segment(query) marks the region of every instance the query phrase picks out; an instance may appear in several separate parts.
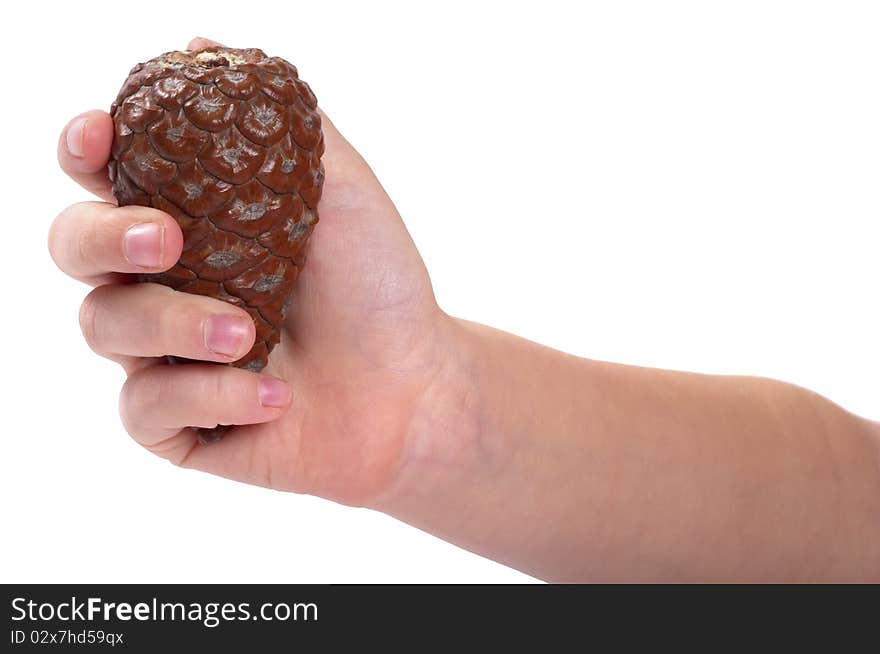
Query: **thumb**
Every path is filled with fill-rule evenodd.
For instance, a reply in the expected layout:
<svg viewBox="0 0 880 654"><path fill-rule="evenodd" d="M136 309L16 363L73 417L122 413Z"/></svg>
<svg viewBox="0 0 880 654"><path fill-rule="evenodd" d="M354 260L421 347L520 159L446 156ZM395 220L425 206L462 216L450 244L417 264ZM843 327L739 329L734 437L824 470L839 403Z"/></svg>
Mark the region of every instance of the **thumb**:
<svg viewBox="0 0 880 654"><path fill-rule="evenodd" d="M188 43L187 49L192 51L212 47L222 47L222 44L210 39L202 37L195 37Z"/></svg>
<svg viewBox="0 0 880 654"><path fill-rule="evenodd" d="M366 206L376 206L377 201L386 212L391 203L369 166L360 155L340 133L325 113L319 108L325 140L325 152L323 158L327 170L332 172L331 189L325 189L322 207L361 210ZM187 46L187 50L197 50L213 47L227 47L220 43L207 37L194 37ZM334 193L334 187L340 191Z"/></svg>

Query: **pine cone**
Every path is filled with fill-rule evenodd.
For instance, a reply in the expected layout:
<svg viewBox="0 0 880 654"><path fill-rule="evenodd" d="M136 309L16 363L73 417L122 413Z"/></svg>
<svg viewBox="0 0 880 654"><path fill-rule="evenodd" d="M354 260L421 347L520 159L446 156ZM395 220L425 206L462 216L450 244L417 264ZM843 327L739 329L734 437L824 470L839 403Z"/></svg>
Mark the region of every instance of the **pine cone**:
<svg viewBox="0 0 880 654"><path fill-rule="evenodd" d="M246 355L231 365L255 371L262 371L274 346L279 342L281 325L295 280L305 260L304 248L318 217L317 206L322 192L324 140L315 96L291 64L277 57L268 58L261 50L214 47L201 50L169 52L133 68L110 109L116 130L108 169L118 204L152 206L175 217L184 234L183 252L175 267L163 273L139 275L140 281L160 283L178 290L217 298L239 306L250 314L256 326L256 343Z"/></svg>

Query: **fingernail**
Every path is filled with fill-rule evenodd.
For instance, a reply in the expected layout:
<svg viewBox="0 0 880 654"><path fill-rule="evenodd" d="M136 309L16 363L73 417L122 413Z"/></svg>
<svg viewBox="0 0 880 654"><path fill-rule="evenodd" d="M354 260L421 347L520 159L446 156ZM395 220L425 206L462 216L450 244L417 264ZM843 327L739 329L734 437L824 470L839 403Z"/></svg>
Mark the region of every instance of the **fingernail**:
<svg viewBox="0 0 880 654"><path fill-rule="evenodd" d="M243 343L248 335L248 327L245 321L237 316L223 315L211 315L205 323L205 343L207 348L215 353L231 357L239 353Z"/></svg>
<svg viewBox="0 0 880 654"><path fill-rule="evenodd" d="M124 237L123 243L124 255L129 262L137 266L145 268L156 268L161 265L163 256L164 236L164 226L153 222L137 224L129 228Z"/></svg>
<svg viewBox="0 0 880 654"><path fill-rule="evenodd" d="M258 391L260 404L265 407L283 407L287 404L290 394L288 384L280 379L268 377L262 377L259 382L259 386Z"/></svg>
<svg viewBox="0 0 880 654"><path fill-rule="evenodd" d="M69 153L76 158L82 158L84 155L84 140L85 128L87 121L87 117L78 117L71 122L66 133L66 142Z"/></svg>

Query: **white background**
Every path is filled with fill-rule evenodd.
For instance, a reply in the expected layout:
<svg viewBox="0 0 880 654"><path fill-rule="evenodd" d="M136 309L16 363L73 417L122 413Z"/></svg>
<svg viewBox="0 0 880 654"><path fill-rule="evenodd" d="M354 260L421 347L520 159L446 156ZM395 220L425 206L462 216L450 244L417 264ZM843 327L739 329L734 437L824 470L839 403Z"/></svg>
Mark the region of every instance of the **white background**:
<svg viewBox="0 0 880 654"><path fill-rule="evenodd" d="M116 401L124 373L91 353L80 337L76 311L87 289L56 271L46 251L46 230L61 208L88 196L62 175L55 161L55 140L66 121L86 108L107 108L132 65L204 35L238 47L256 46L294 62L340 130L365 155L396 202L431 272L439 302L448 312L499 327L582 356L679 369L774 376L813 388L858 413L880 419L878 281L880 146L880 16L875 2L703 2L481 3L271 2L148 2L16 4L3 19L2 130L2 412L0 463L0 581L519 582L530 578L456 548L379 514L309 497L282 494L177 469L134 446L119 424Z"/></svg>

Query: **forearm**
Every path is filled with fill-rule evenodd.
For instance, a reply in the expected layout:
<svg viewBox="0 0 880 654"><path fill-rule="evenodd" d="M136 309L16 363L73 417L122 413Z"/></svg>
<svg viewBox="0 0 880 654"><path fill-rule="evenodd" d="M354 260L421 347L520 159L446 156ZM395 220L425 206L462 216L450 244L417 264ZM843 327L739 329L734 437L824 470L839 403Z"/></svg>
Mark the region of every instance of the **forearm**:
<svg viewBox="0 0 880 654"><path fill-rule="evenodd" d="M618 365L579 359L476 324L452 321L455 347L449 354L437 386L427 394L417 414L396 492L379 508L450 541L540 577L553 580L665 580L880 579L880 485L876 425L851 415L827 400L795 386L761 378L708 376Z"/></svg>

